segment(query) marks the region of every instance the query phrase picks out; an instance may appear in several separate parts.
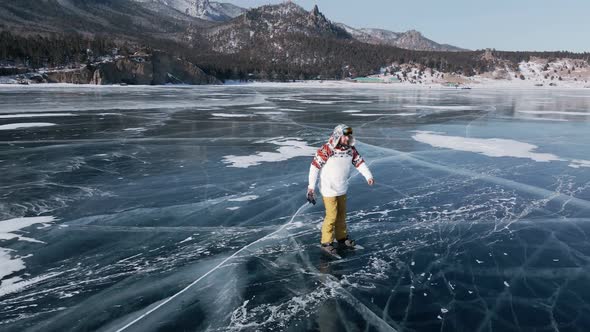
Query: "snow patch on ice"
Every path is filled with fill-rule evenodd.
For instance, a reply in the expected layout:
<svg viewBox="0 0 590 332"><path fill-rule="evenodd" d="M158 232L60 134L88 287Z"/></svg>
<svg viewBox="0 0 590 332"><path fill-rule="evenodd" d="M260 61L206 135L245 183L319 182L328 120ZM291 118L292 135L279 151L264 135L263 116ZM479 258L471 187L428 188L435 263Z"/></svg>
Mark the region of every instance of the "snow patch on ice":
<svg viewBox="0 0 590 332"><path fill-rule="evenodd" d="M54 272L32 278L26 280L8 283L5 284L4 281L0 287L0 297L8 294L18 292L32 285L53 277L63 274L63 272ZM18 280L20 279L15 279Z"/></svg>
<svg viewBox="0 0 590 332"><path fill-rule="evenodd" d="M44 226L47 226L55 221L55 217L49 216L44 216L42 217L33 217L17 218L1 221L0 222L0 240L7 240L16 238L21 241L35 242L40 243L45 243L35 239L24 237L14 233L13 232L23 229L35 224L40 224Z"/></svg>
<svg viewBox="0 0 590 332"><path fill-rule="evenodd" d="M125 131L129 131L142 132L147 130L146 128L140 127L136 127L134 128L127 128L123 130Z"/></svg>
<svg viewBox="0 0 590 332"><path fill-rule="evenodd" d="M235 118L239 118L250 117L253 115L251 114L244 114L226 113L211 113L211 115L216 117Z"/></svg>
<svg viewBox="0 0 590 332"><path fill-rule="evenodd" d="M586 160L574 159L575 160L571 160L571 163L567 166L574 168L586 167L590 167L590 160Z"/></svg>
<svg viewBox="0 0 590 332"><path fill-rule="evenodd" d="M563 111L518 111L518 113L530 114L551 115L566 115L585 116L590 116L590 113L584 112Z"/></svg>
<svg viewBox="0 0 590 332"><path fill-rule="evenodd" d="M481 106L477 106L455 105L450 105L446 106L442 105L403 105L404 108L426 109L439 110L479 110L483 108Z"/></svg>
<svg viewBox="0 0 590 332"><path fill-rule="evenodd" d="M24 261L17 256L13 258L11 254L13 250L5 248L0 248L0 279L15 272L19 271L25 268ZM5 285L5 281L3 280L1 285Z"/></svg>
<svg viewBox="0 0 590 332"><path fill-rule="evenodd" d="M335 101L328 101L310 100L302 100L298 99L295 101L297 101L304 104L317 104L326 105L330 105L335 103Z"/></svg>
<svg viewBox="0 0 590 332"><path fill-rule="evenodd" d="M123 114L119 113L116 113L109 112L105 113L97 113L97 115L102 116L112 115L116 115L119 116Z"/></svg>
<svg viewBox="0 0 590 332"><path fill-rule="evenodd" d="M355 113L350 115L353 116L368 117L377 116L387 116L387 114L368 113L367 113Z"/></svg>
<svg viewBox="0 0 590 332"><path fill-rule="evenodd" d="M305 112L305 110L298 109L286 108L280 108L277 110L281 111L296 112Z"/></svg>
<svg viewBox="0 0 590 332"><path fill-rule="evenodd" d="M268 111L264 112L256 112L256 114L265 115L279 115L284 114L283 112L275 111Z"/></svg>
<svg viewBox="0 0 590 332"><path fill-rule="evenodd" d="M416 131L416 134L411 137L415 140L430 145L434 147L451 149L453 150L479 153L491 157L504 157L527 158L538 162L561 161L565 161L554 154L547 153L537 153L532 151L539 148L535 145L514 140L494 138L489 139L473 138L454 136L439 135L428 131Z"/></svg>
<svg viewBox="0 0 590 332"><path fill-rule="evenodd" d="M518 117L518 119L523 120L542 121L561 122L569 122L568 120L559 118L552 118L534 117Z"/></svg>
<svg viewBox="0 0 590 332"><path fill-rule="evenodd" d="M298 138L276 138L270 140L255 142L256 143L268 143L280 146L279 147L276 152L259 152L253 155L242 156L230 155L224 156L222 160L229 167L246 168L259 165L264 162L278 162L301 156L313 156L316 151L316 148L308 146L306 143Z"/></svg>
<svg viewBox="0 0 590 332"><path fill-rule="evenodd" d="M179 242L179 244L185 243L193 240L193 238L194 237L190 236L189 237Z"/></svg>
<svg viewBox="0 0 590 332"><path fill-rule="evenodd" d="M0 115L0 119L15 118L22 118L41 117L56 117L73 116L77 116L76 114L70 113L21 113L17 114L12 114Z"/></svg>
<svg viewBox="0 0 590 332"><path fill-rule="evenodd" d="M227 200L229 201L236 202L249 201L254 200L260 197L256 195L247 195L245 196L238 197L236 198L231 198Z"/></svg>
<svg viewBox="0 0 590 332"><path fill-rule="evenodd" d="M46 226L54 222L55 218L51 216L45 216L43 217L37 217L17 218L1 221L0 222L0 240L6 240L15 239L18 241L23 241L41 243L45 242L23 236L13 233L36 224L40 224ZM25 265L23 259L27 258L16 255L14 250L0 247L0 280L5 277L13 273L24 269ZM0 285L0 297L4 294L6 287L11 287L17 284L16 279L12 279L12 282L7 282L4 280Z"/></svg>
<svg viewBox="0 0 590 332"><path fill-rule="evenodd" d="M253 107L249 107L249 109L264 110L276 109L278 107L272 106L255 106Z"/></svg>
<svg viewBox="0 0 590 332"><path fill-rule="evenodd" d="M54 126L57 124L52 123L48 123L41 122L37 123L14 123L2 125L0 125L0 130L10 130L23 128L42 127Z"/></svg>

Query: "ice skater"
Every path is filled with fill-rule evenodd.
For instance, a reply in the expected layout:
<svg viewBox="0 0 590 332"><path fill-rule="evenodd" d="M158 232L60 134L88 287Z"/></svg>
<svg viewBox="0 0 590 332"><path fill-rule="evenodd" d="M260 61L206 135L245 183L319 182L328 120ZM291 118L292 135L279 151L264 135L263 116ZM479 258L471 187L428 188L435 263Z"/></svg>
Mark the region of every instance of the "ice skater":
<svg viewBox="0 0 590 332"><path fill-rule="evenodd" d="M336 249L333 244L334 238L338 241L338 248L354 248L356 242L348 236L346 222L346 194L348 187L348 179L352 164L363 175L369 185L374 185L373 176L367 165L354 146L355 143L352 128L343 124L339 124L335 128L328 141L316 153L310 167L307 194L308 201L315 203L315 186L319 174L320 180L320 189L325 207L325 217L321 232L321 248L329 254L336 255Z"/></svg>

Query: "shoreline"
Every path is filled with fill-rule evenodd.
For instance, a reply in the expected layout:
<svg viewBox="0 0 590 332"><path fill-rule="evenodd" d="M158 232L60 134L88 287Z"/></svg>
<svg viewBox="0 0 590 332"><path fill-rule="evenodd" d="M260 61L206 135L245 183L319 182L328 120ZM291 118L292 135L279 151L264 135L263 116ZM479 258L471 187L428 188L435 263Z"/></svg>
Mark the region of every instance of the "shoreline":
<svg viewBox="0 0 590 332"><path fill-rule="evenodd" d="M495 81L479 82L457 87L450 87L440 83L425 83L419 84L402 82L398 83L361 83L344 80L305 80L307 81L284 82L252 81L254 82L227 82L223 84L205 84L201 85L179 84L151 85L122 85L118 84L104 85L84 84L62 83L33 83L29 84L7 83L0 83L0 88L12 88L16 89L39 88L46 88L50 87L59 88L109 88L131 89L136 88L186 88L209 87L242 87L246 86L259 87L285 86L300 87L314 87L319 86L328 88L351 87L388 89L392 90L399 89L418 89L454 91L484 90L495 89L542 90L585 90L590 89L590 85L580 84L565 84L554 86L545 85L541 86L535 86L536 83L519 81Z"/></svg>

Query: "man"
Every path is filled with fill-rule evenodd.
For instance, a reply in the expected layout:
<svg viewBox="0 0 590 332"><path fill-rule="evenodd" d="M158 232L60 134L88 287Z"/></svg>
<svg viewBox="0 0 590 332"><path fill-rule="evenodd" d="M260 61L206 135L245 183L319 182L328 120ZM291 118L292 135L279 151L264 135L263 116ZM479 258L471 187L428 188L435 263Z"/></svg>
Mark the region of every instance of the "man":
<svg viewBox="0 0 590 332"><path fill-rule="evenodd" d="M355 241L349 238L345 221L346 215L346 194L348 187L348 179L352 164L362 174L370 185L374 185L374 179L368 167L354 146L355 141L352 135L352 128L340 123L334 130L328 142L317 151L310 167L307 194L309 200L315 202L314 188L319 174L320 178L320 191L323 197L326 212L322 227L321 244L323 250L330 254L336 254L336 249L332 244L335 237L340 248L354 248Z"/></svg>

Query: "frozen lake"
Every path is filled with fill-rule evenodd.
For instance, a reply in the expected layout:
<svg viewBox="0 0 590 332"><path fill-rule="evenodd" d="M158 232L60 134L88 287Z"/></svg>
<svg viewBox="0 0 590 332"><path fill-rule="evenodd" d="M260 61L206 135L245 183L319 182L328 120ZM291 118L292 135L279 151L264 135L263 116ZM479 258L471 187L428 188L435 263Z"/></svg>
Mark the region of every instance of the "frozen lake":
<svg viewBox="0 0 590 332"><path fill-rule="evenodd" d="M588 331L590 314L590 90L444 90L332 84L264 85L240 86L148 87L30 86L0 88L0 331L232 331L236 330L345 331ZM339 122L353 126L358 148L375 175L376 185L371 187L354 171L348 194L348 232L365 248L344 254L342 261L329 260L318 251L323 205L304 205L311 156Z"/></svg>

